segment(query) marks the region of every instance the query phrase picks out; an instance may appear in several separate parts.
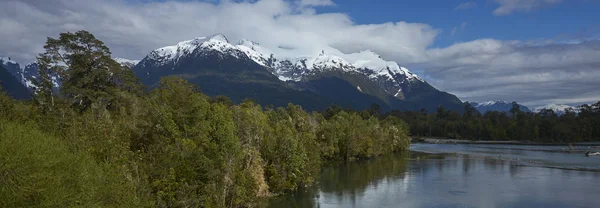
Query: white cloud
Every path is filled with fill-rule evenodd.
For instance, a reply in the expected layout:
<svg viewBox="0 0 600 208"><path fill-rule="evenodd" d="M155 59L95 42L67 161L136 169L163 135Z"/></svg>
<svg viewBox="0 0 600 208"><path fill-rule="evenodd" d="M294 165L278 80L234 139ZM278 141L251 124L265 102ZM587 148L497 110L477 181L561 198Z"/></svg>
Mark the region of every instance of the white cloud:
<svg viewBox="0 0 600 208"><path fill-rule="evenodd" d="M331 0L300 0L299 5L304 6L329 6L334 5L334 2Z"/></svg>
<svg viewBox="0 0 600 208"><path fill-rule="evenodd" d="M430 48L441 31L424 23L392 22L377 24L357 24L345 13L315 13L314 6L333 6L333 1L319 0L307 0L291 2L287 0L271 0L212 3L193 1L176 2L172 1L144 3L118 0L24 0L20 1L0 1L0 56L10 56L22 63L31 62L41 50L47 36L54 37L65 31L88 30L105 42L116 56L132 59L141 59L151 50L195 37L223 33L233 42L246 37L272 49L283 47L296 49L292 51L280 49L279 53L292 53L296 55L313 55L329 47L334 47L344 52L354 52L369 49L382 55L385 59L394 60L405 66L412 67L436 87L457 94L462 100L479 101L494 99L513 100L528 103L537 103L550 100L567 100L576 101L597 99L597 95L589 92L600 87L600 74L599 70L600 44L596 41L575 42L568 44L560 44L550 41L535 45L516 41L502 41L490 39L482 39L459 43L443 48ZM458 26L456 33L468 26L466 22Z"/></svg>
<svg viewBox="0 0 600 208"><path fill-rule="evenodd" d="M502 41L487 39L482 39L453 45L447 48L433 49L427 51L428 61L420 65L427 73L433 85L454 93L462 99L472 101L481 101L498 99L515 100L531 105L541 105L551 101L573 101L573 103L592 102L598 101L598 96L596 92L600 85L597 81L600 76L600 60L593 57L600 57L600 41L587 41L574 44L558 44L534 45L513 41Z"/></svg>
<svg viewBox="0 0 600 208"><path fill-rule="evenodd" d="M562 0L496 0L496 1L500 6L493 11L493 14L498 15L507 15L512 13L516 11L521 12L528 12L543 6L548 5L559 3Z"/></svg>
<svg viewBox="0 0 600 208"><path fill-rule="evenodd" d="M345 51L355 51L367 49L377 50L383 53L392 53L400 49L405 51L398 55L403 60L417 59L426 47L432 43L439 32L428 25L419 23L391 22L381 24L357 25L346 14L340 13L317 14L296 6L300 3L303 7L332 5L332 1L314 0L306 0L295 2L280 0L264 0L253 3L249 2L236 3L231 1L216 4L197 2L175 2L131 3L114 0L109 1L95 0L80 1L72 0L30 0L25 2L9 1L0 3L0 29L0 34L6 41L0 42L3 52L19 60L31 61L36 54L40 52L47 36L56 37L60 32L84 29L90 31L100 39L105 41L116 55L128 58L139 59L155 48L200 36L205 36L220 32L226 34L229 39L234 41L244 38L250 39L272 48L283 46L299 49L299 53L315 53L328 46L333 46ZM393 44L397 49L388 47Z"/></svg>
<svg viewBox="0 0 600 208"><path fill-rule="evenodd" d="M478 3L470 1L472 2L466 2L461 4L456 7L455 6L455 10L465 10L473 8L478 5L476 4Z"/></svg>

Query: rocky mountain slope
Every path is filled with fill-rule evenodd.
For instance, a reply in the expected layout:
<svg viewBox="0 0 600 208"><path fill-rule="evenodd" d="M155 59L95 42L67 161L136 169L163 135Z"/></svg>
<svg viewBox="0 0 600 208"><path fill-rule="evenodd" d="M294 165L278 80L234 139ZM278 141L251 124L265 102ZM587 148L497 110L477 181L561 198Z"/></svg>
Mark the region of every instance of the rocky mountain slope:
<svg viewBox="0 0 600 208"><path fill-rule="evenodd" d="M27 99L30 97L29 92L29 90L8 70L2 65L0 65L0 85L2 89L2 91L6 92L8 95L16 99Z"/></svg>
<svg viewBox="0 0 600 208"><path fill-rule="evenodd" d="M132 68L145 84L154 85L162 76L175 75L183 77L196 84L209 95L224 94L238 101L244 97L256 99L262 104L284 105L288 102L298 103L298 93L318 100L305 100L301 103L311 102L320 109L322 104L338 104L343 106L363 109L374 103L381 105L385 109L417 110L423 107L432 110L443 104L447 109L462 110L462 103L456 96L437 90L421 78L394 62L384 60L372 51L364 51L357 53L345 54L333 48L328 48L311 55L279 55L255 42L244 39L233 45L222 33L208 37L200 37L157 49L151 52ZM253 93L251 89L262 89L267 86L270 90ZM269 102L267 97L278 97L278 102ZM252 83L253 88L237 88Z"/></svg>

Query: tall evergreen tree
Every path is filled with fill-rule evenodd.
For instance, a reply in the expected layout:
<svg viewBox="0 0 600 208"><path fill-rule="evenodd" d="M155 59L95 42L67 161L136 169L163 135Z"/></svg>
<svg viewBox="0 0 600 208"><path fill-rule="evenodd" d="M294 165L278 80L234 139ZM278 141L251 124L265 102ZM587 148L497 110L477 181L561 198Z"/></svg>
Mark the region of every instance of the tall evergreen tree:
<svg viewBox="0 0 600 208"><path fill-rule="evenodd" d="M44 47L45 52L38 55L38 64L42 72L49 71L42 76L40 83L40 90L45 101L43 102L48 103L47 98L53 97L48 85L49 80L48 77L49 74L57 75L62 85L60 90L63 96L71 101L71 104L82 110L90 108L94 102L109 109L117 97L115 97L116 92L120 87L125 88L131 79L131 73L123 72L124 68L118 63L112 59L110 50L105 46L103 42L97 39L91 33L82 30L75 33L68 32L60 34L58 39L49 37Z"/></svg>

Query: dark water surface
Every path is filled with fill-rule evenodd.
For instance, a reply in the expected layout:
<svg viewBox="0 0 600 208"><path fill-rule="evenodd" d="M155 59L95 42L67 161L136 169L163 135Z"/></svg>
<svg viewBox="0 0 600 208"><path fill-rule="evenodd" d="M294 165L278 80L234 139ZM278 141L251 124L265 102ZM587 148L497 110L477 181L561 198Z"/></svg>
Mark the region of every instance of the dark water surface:
<svg viewBox="0 0 600 208"><path fill-rule="evenodd" d="M364 161L334 164L324 167L318 184L304 191L285 195L270 200L268 207L391 207L600 207L600 157L584 157L582 152L568 151L563 147L555 147L492 145L413 144L410 152L401 153Z"/></svg>

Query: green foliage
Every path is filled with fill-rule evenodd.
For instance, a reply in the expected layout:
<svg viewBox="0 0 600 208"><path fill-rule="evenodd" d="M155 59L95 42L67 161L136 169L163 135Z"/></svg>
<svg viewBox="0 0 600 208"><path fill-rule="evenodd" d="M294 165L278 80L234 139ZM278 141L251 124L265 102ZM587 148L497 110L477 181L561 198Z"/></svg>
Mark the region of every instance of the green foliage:
<svg viewBox="0 0 600 208"><path fill-rule="evenodd" d="M35 83L39 84L40 92L39 99L44 103L48 103L52 102L53 94L52 86L49 75L58 75L62 84L61 89L63 96L69 99L73 105L82 110L86 110L90 108L92 104L98 104L108 108L114 107L113 105L118 102L117 95L117 91L121 90L130 91L139 91L139 87L134 84L136 81L131 71L123 67L111 58L110 50L105 46L103 42L97 39L87 31L79 31L75 33L61 33L59 39L49 38L44 46L45 52L39 55L38 60L38 64L40 69L40 79Z"/></svg>
<svg viewBox="0 0 600 208"><path fill-rule="evenodd" d="M177 77L163 77L156 88L147 93L130 71L108 60L110 52L101 42L85 31L74 33L62 33L59 39L48 38L45 52L38 59L42 68L33 102L17 102L0 93L0 207L150 207L257 207L261 199L275 194L301 189L314 183L324 163L330 161L372 157L406 149L409 141L407 125L396 118L378 119L379 108L375 106L362 117L359 113L340 109L331 110L324 116L319 113L309 113L299 106L290 104L286 107L264 109L249 99L236 106L226 97L211 98L201 93L197 86ZM51 77L60 73L63 83L60 90L53 89Z"/></svg>
<svg viewBox="0 0 600 208"><path fill-rule="evenodd" d="M410 125L412 136L421 137L427 136L479 140L526 140L536 142L556 143L590 141L596 141L600 139L600 132L596 127L600 122L600 102L593 105L585 105L581 106L581 112L575 113L572 109L568 109L564 115L558 115L550 109L545 109L538 113L527 113L520 110L518 105L514 102L510 113L491 111L481 115L469 103L465 107L465 112L461 115L455 112L448 111L440 107L436 113L432 114L428 114L425 112L408 112L392 111L389 115L406 120Z"/></svg>
<svg viewBox="0 0 600 208"><path fill-rule="evenodd" d="M12 99L9 98L3 90L2 92L2 88L0 85L0 118L8 118L12 116L13 114L14 108L14 104L12 100Z"/></svg>
<svg viewBox="0 0 600 208"><path fill-rule="evenodd" d="M85 152L76 153L69 151L68 145L58 138L39 131L34 124L19 124L2 120L0 124L0 171L3 175L0 179L0 207L22 207L29 206L52 207L142 207L147 203L134 195L134 184L118 172L116 167L109 164L96 162L91 155Z"/></svg>
<svg viewBox="0 0 600 208"><path fill-rule="evenodd" d="M570 111L560 116L549 110L536 114L521 112L516 105L511 114L492 112L481 115L471 106L466 106L462 115L439 107L435 113L394 111L387 115L381 115L381 107L377 105L360 112L333 106L320 113L309 113L299 106L291 104L275 109L271 107L264 108L248 99L235 106L228 97L220 96L212 98L205 95L194 85L181 78L169 77L162 78L157 87L148 93L131 72L110 59L110 52L101 42L85 31L61 34L59 39L49 38L43 54L38 59L42 68L33 102L18 102L0 93L0 207L204 207L256 207L261 198L300 189L315 183L323 165L331 161L345 161L375 157L405 150L409 147L409 127L413 136L433 136L459 138L505 140L564 141L573 142L600 138L600 102L593 105L584 105L579 113ZM53 88L50 75L61 74L63 86L57 91Z"/></svg>

